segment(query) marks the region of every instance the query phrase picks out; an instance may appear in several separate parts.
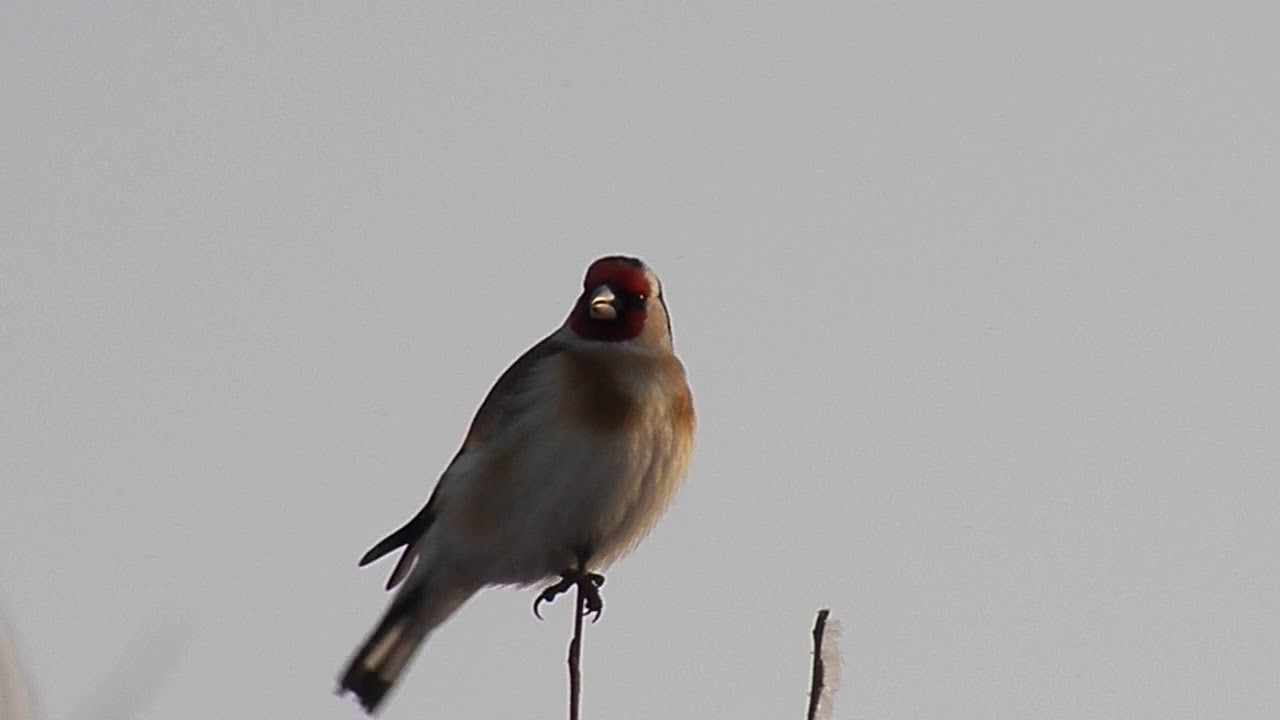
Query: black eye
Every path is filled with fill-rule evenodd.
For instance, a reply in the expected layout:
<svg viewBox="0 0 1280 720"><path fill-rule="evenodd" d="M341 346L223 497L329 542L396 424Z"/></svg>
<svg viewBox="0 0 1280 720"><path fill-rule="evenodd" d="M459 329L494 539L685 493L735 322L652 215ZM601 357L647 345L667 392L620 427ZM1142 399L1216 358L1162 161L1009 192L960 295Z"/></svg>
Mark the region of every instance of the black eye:
<svg viewBox="0 0 1280 720"><path fill-rule="evenodd" d="M628 296L628 305L633 308L644 309L647 302L647 295L642 293L635 293Z"/></svg>

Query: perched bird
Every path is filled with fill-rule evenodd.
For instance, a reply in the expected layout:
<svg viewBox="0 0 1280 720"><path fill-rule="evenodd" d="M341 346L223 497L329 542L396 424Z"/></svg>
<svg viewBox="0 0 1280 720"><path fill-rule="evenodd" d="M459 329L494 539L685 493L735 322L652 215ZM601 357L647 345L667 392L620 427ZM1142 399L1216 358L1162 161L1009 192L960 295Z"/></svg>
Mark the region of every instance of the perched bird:
<svg viewBox="0 0 1280 720"><path fill-rule="evenodd" d="M375 545L359 562L362 567L400 548L404 549L387 582L387 590L404 583L341 677L339 693L353 692L367 713L374 714L429 634L479 590L492 585L526 586L560 576L562 581L544 591L535 605L577 585L598 617L601 606L597 589L604 579L597 573L631 550L650 531L683 482L692 451L696 419L684 369L674 353L668 314L658 277L639 259L612 255L595 261L587 269L583 290L562 326L520 356L499 378L478 409L463 442L422 509L403 526Z"/></svg>

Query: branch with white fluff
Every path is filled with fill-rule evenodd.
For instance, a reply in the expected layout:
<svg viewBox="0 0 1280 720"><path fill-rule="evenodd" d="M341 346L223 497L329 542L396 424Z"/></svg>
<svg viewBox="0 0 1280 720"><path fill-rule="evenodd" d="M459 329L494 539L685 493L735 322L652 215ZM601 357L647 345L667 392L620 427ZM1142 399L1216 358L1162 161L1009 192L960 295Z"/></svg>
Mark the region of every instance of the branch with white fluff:
<svg viewBox="0 0 1280 720"><path fill-rule="evenodd" d="M843 665L843 658L839 651L838 640L842 629L838 620L829 620L830 610L826 608L819 610L812 633L814 645L809 700L806 720L830 720L835 694L839 687Z"/></svg>

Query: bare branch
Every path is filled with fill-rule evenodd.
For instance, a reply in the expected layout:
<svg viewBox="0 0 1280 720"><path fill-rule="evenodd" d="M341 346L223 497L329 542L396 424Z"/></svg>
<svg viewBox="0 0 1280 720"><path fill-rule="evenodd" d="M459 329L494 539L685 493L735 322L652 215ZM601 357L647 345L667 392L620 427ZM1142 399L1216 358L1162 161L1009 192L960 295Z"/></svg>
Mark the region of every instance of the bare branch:
<svg viewBox="0 0 1280 720"><path fill-rule="evenodd" d="M812 634L813 640L813 655L809 701L806 720L814 720L818 717L819 707L823 698L826 681L826 664L824 659L823 644L828 618L830 613L829 609L823 608L818 611Z"/></svg>
<svg viewBox="0 0 1280 720"><path fill-rule="evenodd" d="M574 626L574 633L569 646L568 661L570 689L569 708L569 720L579 720L580 697L581 691L581 641L586 602L581 586L577 590L575 607Z"/></svg>

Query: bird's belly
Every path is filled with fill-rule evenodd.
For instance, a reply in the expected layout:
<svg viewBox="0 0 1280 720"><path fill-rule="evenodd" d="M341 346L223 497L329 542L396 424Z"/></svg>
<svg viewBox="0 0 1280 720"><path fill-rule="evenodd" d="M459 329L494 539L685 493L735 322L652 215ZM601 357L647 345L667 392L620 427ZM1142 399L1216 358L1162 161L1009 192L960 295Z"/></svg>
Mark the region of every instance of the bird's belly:
<svg viewBox="0 0 1280 720"><path fill-rule="evenodd" d="M474 524L460 528L471 536L464 546L469 563L492 584L532 584L576 565L578 552L589 552L591 569L603 569L635 546L664 511L683 479L688 454L660 424L645 424L632 432L606 437L584 437L582 433L548 426L493 468L508 479L502 483L473 482L464 500L474 509Z"/></svg>

